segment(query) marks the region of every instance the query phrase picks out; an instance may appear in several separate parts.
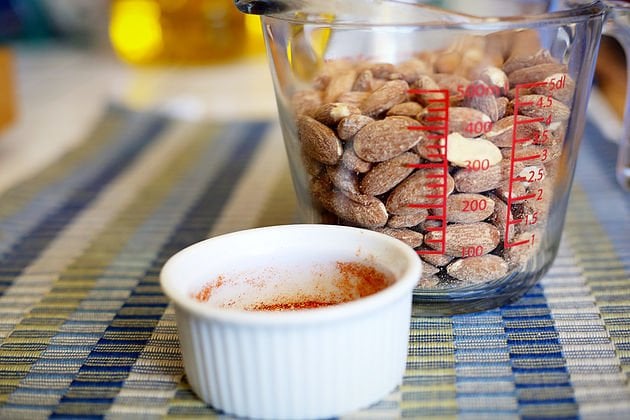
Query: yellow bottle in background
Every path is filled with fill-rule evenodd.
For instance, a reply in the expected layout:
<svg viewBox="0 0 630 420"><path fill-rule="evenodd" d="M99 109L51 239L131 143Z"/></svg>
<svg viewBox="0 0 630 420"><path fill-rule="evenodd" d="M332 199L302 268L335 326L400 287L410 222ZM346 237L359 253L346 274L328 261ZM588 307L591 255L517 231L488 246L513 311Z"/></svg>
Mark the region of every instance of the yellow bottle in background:
<svg viewBox="0 0 630 420"><path fill-rule="evenodd" d="M158 65L163 64L190 65L214 63L236 58L246 53L262 52L262 34L248 27L252 26L233 4L233 0L112 0L109 31L113 49L122 60L134 65Z"/></svg>

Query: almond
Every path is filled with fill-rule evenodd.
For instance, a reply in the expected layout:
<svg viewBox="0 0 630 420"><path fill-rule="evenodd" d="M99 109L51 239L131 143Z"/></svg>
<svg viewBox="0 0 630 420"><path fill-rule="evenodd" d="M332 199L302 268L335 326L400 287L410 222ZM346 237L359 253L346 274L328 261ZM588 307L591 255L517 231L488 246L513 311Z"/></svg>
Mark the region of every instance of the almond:
<svg viewBox="0 0 630 420"><path fill-rule="evenodd" d="M403 62L397 65L397 72L401 74L404 80L411 84L417 80L421 76L431 73L431 67L425 60L414 58Z"/></svg>
<svg viewBox="0 0 630 420"><path fill-rule="evenodd" d="M310 117L302 115L297 118L297 127L298 135L301 141L304 152L315 160L326 164L333 165L337 163L341 157L343 150L341 143L334 131L325 125Z"/></svg>
<svg viewBox="0 0 630 420"><path fill-rule="evenodd" d="M389 160L376 164L371 171L366 174L361 181L360 186L360 191L365 194L376 195L383 194L396 186L410 174L414 169L411 165L419 163L420 159L416 154L410 152L406 152Z"/></svg>
<svg viewBox="0 0 630 420"><path fill-rule="evenodd" d="M464 167L469 167L475 162L491 167L499 163L503 158L500 149L491 142L482 138L472 139L464 137L458 133L453 133L448 135L447 144L447 160L455 166Z"/></svg>
<svg viewBox="0 0 630 420"><path fill-rule="evenodd" d="M349 169L342 165L336 165L334 166L327 166L326 168L327 174L331 181L334 186L338 189L342 191L346 191L355 193L359 193L358 185L359 185L358 179L356 173L353 171L347 170Z"/></svg>
<svg viewBox="0 0 630 420"><path fill-rule="evenodd" d="M456 132L468 137L479 137L483 132L483 130L477 130L477 127L485 127L492 124L491 117L476 109L468 107L450 107L448 121L449 133L453 133ZM434 123L428 122L428 124L436 124Z"/></svg>
<svg viewBox="0 0 630 420"><path fill-rule="evenodd" d="M423 242L423 236L421 233L414 231L410 229L402 228L397 229L388 227L374 229L375 231L386 234L400 240L405 243L412 248L415 248L421 246Z"/></svg>
<svg viewBox="0 0 630 420"><path fill-rule="evenodd" d="M453 180L450 175L446 173L447 179L446 191L444 191L443 178L443 172L439 169L419 169L403 181L391 191L386 201L387 210L392 214L411 214L432 206L437 206L442 204L441 199L443 193L450 194L453 189Z"/></svg>
<svg viewBox="0 0 630 420"><path fill-rule="evenodd" d="M423 109L419 103L411 101L406 101L408 102L403 102L399 104L395 105L388 110L386 116L405 116L413 118L420 113Z"/></svg>
<svg viewBox="0 0 630 420"><path fill-rule="evenodd" d="M499 279L507 274L508 270L508 264L502 258L495 255L491 254L487 255L458 259L447 266L447 273L451 276L462 281L469 283L476 283L490 281Z"/></svg>
<svg viewBox="0 0 630 420"><path fill-rule="evenodd" d="M513 238L512 243L517 243L525 241L529 241L516 246L514 246L504 249L503 256L509 267L514 268L523 266L532 258L537 254L541 241L536 239L544 237L542 231L538 230L533 232L525 232L517 234ZM534 239L532 242L532 236Z"/></svg>
<svg viewBox="0 0 630 420"><path fill-rule="evenodd" d="M351 91L356 77L356 70L352 69L346 69L334 73L331 75L330 80L324 92L323 99L325 103L338 101L338 98L345 93Z"/></svg>
<svg viewBox="0 0 630 420"><path fill-rule="evenodd" d="M360 109L354 105L343 103L336 102L338 103L327 103L319 106L312 115L314 119L326 125L331 127L335 126L344 118L354 114L360 115L361 113Z"/></svg>
<svg viewBox="0 0 630 420"><path fill-rule="evenodd" d="M498 147L512 147L515 138L520 140L519 144L522 145L533 142L535 139L540 137L544 130L543 125L539 122L531 122L531 118L520 115L518 116L511 116L505 117L496 122L490 131L484 134L484 138L490 141ZM516 121L516 133L514 133L514 125ZM526 139L530 139L530 142L522 142Z"/></svg>
<svg viewBox="0 0 630 420"><path fill-rule="evenodd" d="M425 221L429 214L428 210L424 209L416 209L419 210L415 213L403 215L390 215L387 224L388 227L395 228L414 227Z"/></svg>
<svg viewBox="0 0 630 420"><path fill-rule="evenodd" d="M408 100L408 94L409 86L407 82L403 80L393 80L385 83L379 88L373 91L360 105L363 114L372 117L378 116L389 110L393 106Z"/></svg>
<svg viewBox="0 0 630 420"><path fill-rule="evenodd" d="M371 122L361 128L354 138L354 149L357 155L364 160L371 162L379 162L388 160L410 149L418 143L420 136L417 131L410 130L409 127L417 125L417 121L407 117L401 117L395 116Z"/></svg>
<svg viewBox="0 0 630 420"><path fill-rule="evenodd" d="M341 164L348 169L357 173L365 173L369 171L372 166L372 162L367 162L358 157L354 151L353 147L351 142L347 142L341 160Z"/></svg>
<svg viewBox="0 0 630 420"><path fill-rule="evenodd" d="M514 109L518 109L519 114L535 118L538 117L546 119L551 118L552 122L565 121L570 117L570 110L567 105L549 96L532 94L520 97L516 105L512 99L511 103Z"/></svg>
<svg viewBox="0 0 630 420"><path fill-rule="evenodd" d="M418 93L414 94L414 95L422 105L426 106L435 101L440 101L444 99L444 94L439 92L434 92L437 90L441 90L439 86L430 76L426 75L421 75L409 86L413 89L424 91L422 93Z"/></svg>
<svg viewBox="0 0 630 420"><path fill-rule="evenodd" d="M420 256L423 261L427 262L436 267L441 267L445 266L451 262L455 257L443 254L420 253Z"/></svg>
<svg viewBox="0 0 630 420"><path fill-rule="evenodd" d="M542 81L546 78L556 73L566 72L567 70L565 65L555 62L545 63L531 66L516 70L508 74L509 81L512 87L520 84L524 84Z"/></svg>
<svg viewBox="0 0 630 420"><path fill-rule="evenodd" d="M482 221L491 216L494 210L494 201L484 195L472 193L458 193L449 195L447 199L447 205L446 218L448 222L457 223L473 223ZM441 209L433 212L435 215L441 215Z"/></svg>
<svg viewBox="0 0 630 420"><path fill-rule="evenodd" d="M317 191L313 191L316 197L322 206L342 219L354 225L369 228L375 228L384 226L386 224L388 215L384 205L381 201L374 197L368 196L362 196L361 202L350 199L349 197L339 192L332 190L321 191L321 189Z"/></svg>
<svg viewBox="0 0 630 420"><path fill-rule="evenodd" d="M450 224L446 226L445 231L446 235L445 248L445 253L450 256L459 257L471 255L479 256L487 254L495 249L500 242L501 236L497 228L491 224L484 222L466 224ZM440 249L441 243L436 241L441 240L442 231L430 231L425 236L425 243L430 247L434 249Z"/></svg>
<svg viewBox="0 0 630 420"><path fill-rule="evenodd" d="M540 86L535 86L531 89L533 93L552 97L566 104L570 103L573 97L575 90L575 81L566 73L556 73L549 76L542 81L546 83Z"/></svg>
<svg viewBox="0 0 630 420"><path fill-rule="evenodd" d="M362 70L357 77L352 87L352 91L371 92L373 84L373 73L369 70Z"/></svg>
<svg viewBox="0 0 630 420"><path fill-rule="evenodd" d="M506 60L503 66L503 70L507 75L517 70L541 64L557 63L556 61L547 49L541 49L532 55L521 55L513 54Z"/></svg>
<svg viewBox="0 0 630 420"><path fill-rule="evenodd" d="M340 102L354 105L358 106L369 96L370 92L356 91L352 91L346 92L338 96L336 102Z"/></svg>
<svg viewBox="0 0 630 420"><path fill-rule="evenodd" d="M509 88L509 81L508 77L504 71L499 68L495 66L487 66L480 69L477 77L493 90L497 96L501 95L506 93Z"/></svg>
<svg viewBox="0 0 630 420"><path fill-rule="evenodd" d="M341 119L337 127L337 132L341 140L348 140L355 136L357 132L369 123L375 121L370 117L359 114L352 114L342 119Z"/></svg>
<svg viewBox="0 0 630 420"><path fill-rule="evenodd" d="M482 81L476 81L471 83L470 88L475 89L471 92L483 92L480 94L474 94L469 96L464 99L463 105L477 110L488 116L492 122L499 120L499 109L497 99L494 95L492 89L489 88L487 84Z"/></svg>
<svg viewBox="0 0 630 420"><path fill-rule="evenodd" d="M511 165L509 160L505 160L501 164L492 166L487 169L476 170L463 168L457 171L453 174L456 189L460 192L464 192L477 193L489 191L498 188L505 180L509 179ZM517 162L515 165L515 176L525 166L521 163Z"/></svg>
<svg viewBox="0 0 630 420"><path fill-rule="evenodd" d="M508 211L509 213L510 220L513 220L513 216L511 211L503 200L492 193L489 198L494 201L494 210L489 220L492 224L496 226L499 231L501 235L501 240L504 240L506 229L508 228L507 223ZM515 234L514 225L510 225L509 228L508 240L512 241Z"/></svg>

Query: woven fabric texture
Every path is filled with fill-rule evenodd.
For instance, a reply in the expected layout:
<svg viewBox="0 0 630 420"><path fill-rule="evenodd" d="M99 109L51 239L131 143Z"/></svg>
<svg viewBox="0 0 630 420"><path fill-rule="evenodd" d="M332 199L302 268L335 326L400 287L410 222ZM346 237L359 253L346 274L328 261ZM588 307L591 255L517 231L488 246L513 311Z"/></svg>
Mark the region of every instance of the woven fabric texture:
<svg viewBox="0 0 630 420"><path fill-rule="evenodd" d="M161 292L158 277L164 261L183 247L211 236L251 227L296 222L296 204L279 128L275 122L263 121L189 123L112 106L79 146L28 181L0 195L0 419L79 418L166 418L222 416L196 398L184 376L173 310ZM616 185L613 172L616 150L593 125L587 124L561 246L555 263L547 275L519 301L491 311L452 316L412 318L407 369L402 386L379 403L347 418L630 418L630 197Z"/></svg>

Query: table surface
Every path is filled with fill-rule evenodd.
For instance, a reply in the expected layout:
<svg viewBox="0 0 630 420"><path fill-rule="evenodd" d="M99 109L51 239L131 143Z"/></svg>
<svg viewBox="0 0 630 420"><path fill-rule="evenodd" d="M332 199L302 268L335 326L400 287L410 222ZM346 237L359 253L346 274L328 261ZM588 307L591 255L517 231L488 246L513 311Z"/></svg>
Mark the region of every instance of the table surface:
<svg viewBox="0 0 630 420"><path fill-rule="evenodd" d="M296 205L276 115L273 91L266 63L257 58L210 68L178 69L130 69L110 56L61 47L21 49L18 54L20 121L0 138L0 418L66 418L205 417L218 415L191 392L183 370L173 310L159 289L158 276L162 264L174 252L195 241L234 230L296 221ZM560 252L551 270L525 297L510 305L480 313L437 317L415 317L411 320L408 363L402 386L377 404L348 418L434 417L439 418L627 418L630 414L630 200L614 182L615 143L608 140L621 126L596 91L585 133Z"/></svg>

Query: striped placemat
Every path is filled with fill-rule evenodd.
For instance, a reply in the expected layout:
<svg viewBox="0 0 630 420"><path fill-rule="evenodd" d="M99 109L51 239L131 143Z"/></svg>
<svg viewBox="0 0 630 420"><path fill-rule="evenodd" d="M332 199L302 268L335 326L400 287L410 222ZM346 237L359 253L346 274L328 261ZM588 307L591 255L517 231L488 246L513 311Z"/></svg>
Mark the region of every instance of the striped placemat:
<svg viewBox="0 0 630 420"><path fill-rule="evenodd" d="M28 181L0 196L0 419L73 418L142 418L221 417L193 395L184 375L172 307L160 291L158 276L164 261L181 248L210 236L251 227L296 222L296 204L278 124L268 121L186 123L157 114L137 113L112 105L78 147ZM414 317L411 324L408 363L403 385L383 401L347 418L630 418L630 199L615 183L613 171L616 149L593 125L587 125L560 254L548 275L522 299L511 305L485 312L447 317Z"/></svg>

